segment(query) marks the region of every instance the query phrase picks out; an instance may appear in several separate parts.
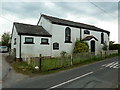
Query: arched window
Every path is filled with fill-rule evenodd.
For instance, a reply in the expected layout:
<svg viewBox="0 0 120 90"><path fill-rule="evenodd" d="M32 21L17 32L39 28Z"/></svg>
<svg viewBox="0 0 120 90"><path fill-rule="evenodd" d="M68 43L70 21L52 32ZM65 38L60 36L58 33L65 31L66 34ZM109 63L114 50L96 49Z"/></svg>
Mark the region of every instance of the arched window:
<svg viewBox="0 0 120 90"><path fill-rule="evenodd" d="M104 44L104 33L101 33L101 44Z"/></svg>
<svg viewBox="0 0 120 90"><path fill-rule="evenodd" d="M68 26L65 30L65 43L71 43L71 30Z"/></svg>

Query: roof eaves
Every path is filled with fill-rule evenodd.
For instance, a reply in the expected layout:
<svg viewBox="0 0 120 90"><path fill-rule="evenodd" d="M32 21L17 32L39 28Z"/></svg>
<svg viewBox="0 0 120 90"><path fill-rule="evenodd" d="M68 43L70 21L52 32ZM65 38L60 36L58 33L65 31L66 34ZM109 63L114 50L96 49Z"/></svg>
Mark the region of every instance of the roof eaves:
<svg viewBox="0 0 120 90"><path fill-rule="evenodd" d="M18 33L18 35L26 35L31 36L35 36L48 37L52 37L52 35L46 35L34 34L22 33Z"/></svg>

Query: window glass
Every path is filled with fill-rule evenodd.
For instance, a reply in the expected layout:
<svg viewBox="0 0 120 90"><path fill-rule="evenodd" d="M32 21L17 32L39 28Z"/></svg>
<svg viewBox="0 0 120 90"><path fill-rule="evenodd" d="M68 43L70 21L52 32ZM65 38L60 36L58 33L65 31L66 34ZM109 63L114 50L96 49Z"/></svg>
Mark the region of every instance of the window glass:
<svg viewBox="0 0 120 90"><path fill-rule="evenodd" d="M59 43L53 43L53 50L58 50L59 48Z"/></svg>
<svg viewBox="0 0 120 90"><path fill-rule="evenodd" d="M69 42L67 43L71 42L71 30L68 26L65 30L65 42Z"/></svg>
<svg viewBox="0 0 120 90"><path fill-rule="evenodd" d="M104 44L104 33L101 33L101 44Z"/></svg>
<svg viewBox="0 0 120 90"><path fill-rule="evenodd" d="M25 37L25 43L33 43L33 38L31 37Z"/></svg>
<svg viewBox="0 0 120 90"><path fill-rule="evenodd" d="M14 40L14 45L16 45L16 37Z"/></svg>
<svg viewBox="0 0 120 90"><path fill-rule="evenodd" d="M84 34L90 34L90 31L86 30L84 30Z"/></svg>
<svg viewBox="0 0 120 90"><path fill-rule="evenodd" d="M48 39L44 38L41 38L41 44L48 44Z"/></svg>

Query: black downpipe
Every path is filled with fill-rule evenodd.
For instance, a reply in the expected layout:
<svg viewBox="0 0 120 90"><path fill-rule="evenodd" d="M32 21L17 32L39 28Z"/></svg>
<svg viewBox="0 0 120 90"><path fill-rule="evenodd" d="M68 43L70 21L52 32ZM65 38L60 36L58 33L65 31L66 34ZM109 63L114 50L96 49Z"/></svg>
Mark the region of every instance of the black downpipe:
<svg viewBox="0 0 120 90"><path fill-rule="evenodd" d="M21 60L21 34L20 36L20 47L19 54Z"/></svg>

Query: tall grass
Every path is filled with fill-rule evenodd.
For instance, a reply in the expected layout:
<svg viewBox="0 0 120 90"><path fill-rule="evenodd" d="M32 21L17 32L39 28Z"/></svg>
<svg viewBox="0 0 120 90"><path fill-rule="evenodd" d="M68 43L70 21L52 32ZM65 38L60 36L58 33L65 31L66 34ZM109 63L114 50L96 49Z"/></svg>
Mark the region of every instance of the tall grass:
<svg viewBox="0 0 120 90"><path fill-rule="evenodd" d="M54 70L67 67L71 66L71 58L69 57L65 57L67 58L56 58L42 59L42 65L41 63L42 66L41 67L42 71L47 71ZM72 66L73 65L78 65L90 63L102 60L108 58L118 55L119 54L110 54L105 56L104 54L102 57L100 55L96 56L96 55L85 57L81 58L83 57L78 56L73 58ZM36 65L39 66L39 59L37 60L32 60L32 61L31 65L35 67Z"/></svg>

